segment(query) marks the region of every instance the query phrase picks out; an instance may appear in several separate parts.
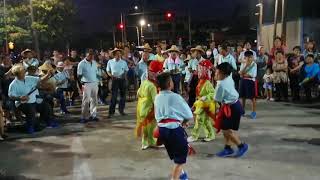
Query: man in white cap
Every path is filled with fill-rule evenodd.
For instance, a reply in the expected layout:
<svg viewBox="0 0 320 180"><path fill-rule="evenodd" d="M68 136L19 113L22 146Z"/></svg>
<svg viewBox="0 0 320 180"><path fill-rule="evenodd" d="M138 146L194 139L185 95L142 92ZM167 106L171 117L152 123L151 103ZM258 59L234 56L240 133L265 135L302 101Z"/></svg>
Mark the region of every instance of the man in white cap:
<svg viewBox="0 0 320 180"><path fill-rule="evenodd" d="M115 48L111 53L113 54L114 58L114 59L109 60L107 66L106 70L109 76L111 77L112 81L112 92L111 103L109 107L109 113L108 118L110 118L114 115L117 102L118 92L120 91L119 112L123 116L127 114L124 111L126 99L126 89L127 73L129 69L126 61L122 60L121 57L123 53L122 49Z"/></svg>
<svg viewBox="0 0 320 180"><path fill-rule="evenodd" d="M173 92L180 94L180 89L181 79L182 75L181 74L184 63L181 59L180 61L179 55L180 51L176 45L172 45L172 47L166 51L171 55L168 56L170 57L166 59L164 63L164 68L166 72L170 72L172 80L173 80L174 86Z"/></svg>
<svg viewBox="0 0 320 180"><path fill-rule="evenodd" d="M91 49L89 49L86 55L86 58L81 61L78 66L77 72L78 78L81 81L83 89L82 110L81 118L80 123L84 123L88 122L88 120L98 121L97 115L98 93L98 85L99 81L97 77L98 69L96 61L94 59L94 51Z"/></svg>

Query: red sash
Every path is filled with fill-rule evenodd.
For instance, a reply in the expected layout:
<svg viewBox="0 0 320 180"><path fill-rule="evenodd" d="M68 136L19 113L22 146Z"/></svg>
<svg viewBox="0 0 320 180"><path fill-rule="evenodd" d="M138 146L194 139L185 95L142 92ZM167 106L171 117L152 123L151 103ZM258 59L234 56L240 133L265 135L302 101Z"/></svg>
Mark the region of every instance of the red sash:
<svg viewBox="0 0 320 180"><path fill-rule="evenodd" d="M224 118L230 118L231 116L231 109L229 104L225 104L221 106L219 111L214 121L214 127L216 128L217 134L221 131L222 122Z"/></svg>

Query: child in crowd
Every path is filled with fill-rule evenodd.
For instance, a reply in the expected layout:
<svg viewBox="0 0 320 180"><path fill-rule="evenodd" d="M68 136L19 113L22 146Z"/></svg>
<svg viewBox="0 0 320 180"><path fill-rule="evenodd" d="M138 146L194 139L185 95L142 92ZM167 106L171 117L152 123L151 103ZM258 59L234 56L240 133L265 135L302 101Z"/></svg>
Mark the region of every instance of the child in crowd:
<svg viewBox="0 0 320 180"><path fill-rule="evenodd" d="M197 141L200 135L200 130L204 128L205 136L204 142L209 142L215 139L215 133L213 127L212 122L215 118L216 104L213 98L214 96L214 88L211 82L211 69L213 65L210 60L204 60L199 63L198 70L199 83L198 84L196 90L197 101L193 105L195 117L195 125L192 132L192 136L188 137L188 142L192 142Z"/></svg>
<svg viewBox="0 0 320 180"><path fill-rule="evenodd" d="M272 96L273 86L273 80L272 69L269 67L266 72L263 77L264 82L263 87L265 89L265 93L267 98L266 99L271 101L275 101L274 100Z"/></svg>
<svg viewBox="0 0 320 180"><path fill-rule="evenodd" d="M232 68L228 63L222 63L216 67L215 78L217 84L214 97L215 101L220 102L221 104L219 115L221 119L220 127L216 126L218 130L222 129L225 141L225 149L215 155L222 157L228 157L234 155L234 150L232 149L232 145L237 145L238 151L234 157L242 157L248 150L248 144L242 143L239 137L236 132L239 130L240 121L241 117L244 113L242 106L238 99L239 95L235 88L233 80L231 76ZM227 109L227 112L230 112L230 114L226 113L225 109Z"/></svg>
<svg viewBox="0 0 320 180"><path fill-rule="evenodd" d="M288 101L288 63L284 58L284 52L282 51L277 51L275 54L275 62L274 62L272 67L273 71L273 82L275 83L276 91L276 101L280 101L281 99L281 95L284 99L284 101Z"/></svg>
<svg viewBox="0 0 320 180"><path fill-rule="evenodd" d="M300 46L297 46L293 48L293 54L290 54L288 57L288 68L289 66L288 74L290 81L290 86L292 98L293 101L297 101L300 100L300 88L299 84L301 68L303 66L304 62L304 57L299 53L301 53L301 49Z"/></svg>
<svg viewBox="0 0 320 180"><path fill-rule="evenodd" d="M152 61L149 66L148 69L148 74L147 72L148 79L143 81L137 93L138 98L137 109L137 117L136 136L141 137L142 135L142 150L144 150L148 148L156 145L156 142L153 136L153 132L156 126L156 122L154 112L154 104L153 104L156 96L158 92L158 85L156 81L156 78L159 73L162 72L163 68L163 64L159 61Z"/></svg>
<svg viewBox="0 0 320 180"><path fill-rule="evenodd" d="M75 91L78 91L77 85L74 77L74 67L73 69L74 63L72 63L69 57L67 57L64 62L64 71L66 71L69 75L69 80L68 85L69 83L68 91L66 93L67 102L65 103L68 105L72 105L72 98Z"/></svg>
<svg viewBox="0 0 320 180"><path fill-rule="evenodd" d="M255 79L257 75L257 65L254 61L254 55L252 51L246 51L244 54L245 59L244 63L241 64L239 73L241 78L240 83L240 98L242 98L242 105L244 109L246 104L246 99L250 99L252 102L252 112L249 116L253 119L256 119L257 114L256 113L256 98L257 92L256 83Z"/></svg>
<svg viewBox="0 0 320 180"><path fill-rule="evenodd" d="M190 82L192 77L192 75L189 69L188 65L189 61L192 58L190 57L192 56L188 55L184 62L186 66L185 67L183 72L182 72L184 75L184 97L188 99L189 89Z"/></svg>
<svg viewBox="0 0 320 180"><path fill-rule="evenodd" d="M179 95L172 92L173 86L173 82L171 78L170 73L163 73L157 76L158 84L160 88L160 93L156 96L154 104L155 110L155 117L158 124L159 132L159 136L158 141L162 141L167 150L168 154L170 158L174 162L174 166L172 172L171 180L187 180L188 178L187 173L183 171L183 166L186 162L188 153L188 147L187 136L183 127L187 127L189 121L193 119L193 115L190 108L184 99Z"/></svg>
<svg viewBox="0 0 320 180"><path fill-rule="evenodd" d="M66 105L64 91L65 93L68 89L68 82L70 78L70 76L68 72L64 70L64 64L61 60L59 63L58 61L56 68L57 68L57 72L54 76L55 81L56 79L57 84L57 88L55 97L59 100L60 104L60 109L62 114L67 114L71 113L67 110Z"/></svg>
<svg viewBox="0 0 320 180"><path fill-rule="evenodd" d="M318 64L314 62L314 56L313 54L309 54L306 56L305 63L305 64L302 69L302 72L303 80L298 84L303 87L306 95L306 98L307 102L311 102L312 97L311 93L311 89L318 81L318 76L320 69Z"/></svg>

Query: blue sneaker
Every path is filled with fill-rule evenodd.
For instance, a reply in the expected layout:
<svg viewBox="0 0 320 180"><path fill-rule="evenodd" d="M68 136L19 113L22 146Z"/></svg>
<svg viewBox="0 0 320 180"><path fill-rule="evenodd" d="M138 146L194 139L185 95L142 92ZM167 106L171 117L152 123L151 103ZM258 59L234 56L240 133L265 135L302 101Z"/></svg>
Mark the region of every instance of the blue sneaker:
<svg viewBox="0 0 320 180"><path fill-rule="evenodd" d="M228 157L232 155L233 153L234 155L234 150L232 149L223 149L222 151L216 154L216 156L221 157Z"/></svg>
<svg viewBox="0 0 320 180"><path fill-rule="evenodd" d="M256 119L257 117L257 113L256 112L252 112L250 116L252 120L253 119Z"/></svg>
<svg viewBox="0 0 320 180"><path fill-rule="evenodd" d="M188 180L188 176L186 172L184 172L180 175L179 179L182 180Z"/></svg>
<svg viewBox="0 0 320 180"><path fill-rule="evenodd" d="M239 158L245 155L249 148L249 146L248 145L244 143L242 148L239 148L238 151L234 157Z"/></svg>

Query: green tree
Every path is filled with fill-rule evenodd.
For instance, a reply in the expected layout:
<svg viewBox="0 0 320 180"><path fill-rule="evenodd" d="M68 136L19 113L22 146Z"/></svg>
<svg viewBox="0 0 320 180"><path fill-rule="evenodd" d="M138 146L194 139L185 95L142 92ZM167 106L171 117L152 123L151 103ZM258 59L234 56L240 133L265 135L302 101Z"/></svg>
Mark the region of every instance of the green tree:
<svg viewBox="0 0 320 180"><path fill-rule="evenodd" d="M75 21L75 7L72 0L32 0L33 6L34 18L34 22L31 22L30 10L30 0L7 0L6 16L1 16L0 23L0 38L4 39L5 32L8 32L9 37L8 39L15 42L17 44L26 44L24 43L32 41L32 36L31 32L32 28L38 33L40 44L40 48L45 48L64 44L69 41L72 33L73 22ZM4 26L6 21L7 26Z"/></svg>

